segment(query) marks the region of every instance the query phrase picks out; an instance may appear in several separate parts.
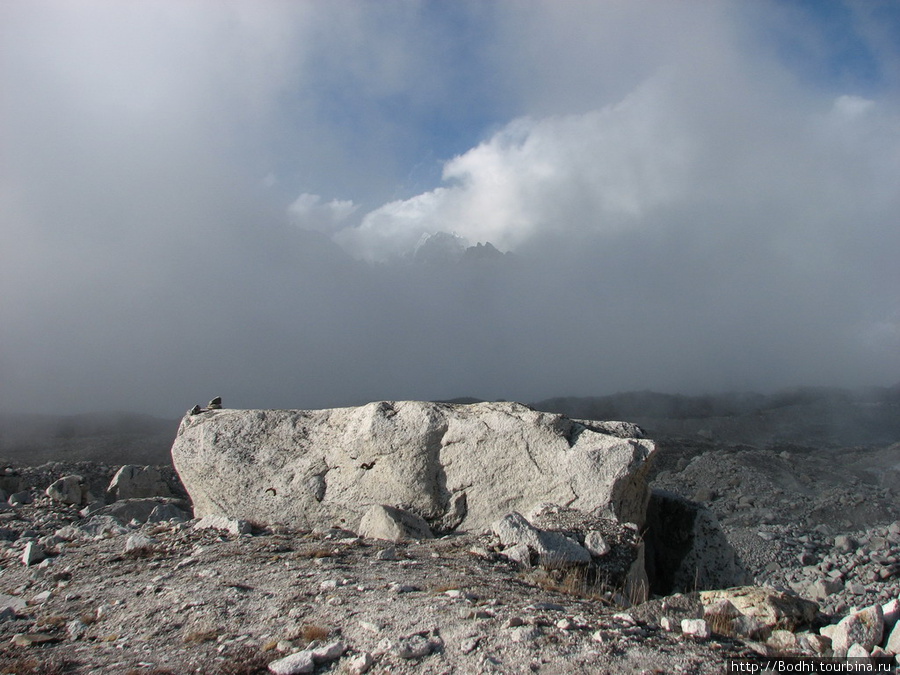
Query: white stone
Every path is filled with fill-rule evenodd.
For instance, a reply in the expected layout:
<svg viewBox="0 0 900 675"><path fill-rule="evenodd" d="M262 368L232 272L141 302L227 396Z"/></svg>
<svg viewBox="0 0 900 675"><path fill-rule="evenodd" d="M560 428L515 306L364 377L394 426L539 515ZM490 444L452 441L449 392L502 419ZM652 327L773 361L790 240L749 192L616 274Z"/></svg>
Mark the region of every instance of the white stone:
<svg viewBox="0 0 900 675"><path fill-rule="evenodd" d="M596 531L590 531L585 536L585 547L593 557L601 557L610 552L611 548L600 532Z"/></svg>
<svg viewBox="0 0 900 675"><path fill-rule="evenodd" d="M535 411L518 403L496 402L460 405L412 401L370 403L362 407L304 411L218 410L184 418L172 448L173 462L191 497L197 517L214 514L256 522L310 529L324 522L352 526L372 504L398 504L433 523L459 520L461 530L480 531L505 514L544 501L569 504L574 508L643 525L649 493L646 478L656 446L628 425L572 420L561 415Z"/></svg>
<svg viewBox="0 0 900 675"><path fill-rule="evenodd" d="M367 652L362 652L362 653L350 659L347 664L347 669L351 675L362 675L368 671L374 662L374 659L371 653Z"/></svg>
<svg viewBox="0 0 900 675"><path fill-rule="evenodd" d="M290 655L272 662L268 664L268 670L275 675L299 675L313 672L315 668L315 663L311 651L305 650Z"/></svg>
<svg viewBox="0 0 900 675"><path fill-rule="evenodd" d="M322 663L335 660L341 657L347 649L345 644L341 641L335 641L311 650L313 658L316 663Z"/></svg>
<svg viewBox="0 0 900 675"><path fill-rule="evenodd" d="M358 527L358 534L363 537L374 539L379 539L396 542L434 538L426 521L415 514L398 508L386 505L373 505L367 510Z"/></svg>
<svg viewBox="0 0 900 675"><path fill-rule="evenodd" d="M874 605L844 617L831 631L832 645L835 655L840 656L846 655L851 645L858 644L868 652L877 644L880 644L884 627L882 610L880 605ZM823 629L821 634L826 634Z"/></svg>
<svg viewBox="0 0 900 675"><path fill-rule="evenodd" d="M708 639L711 635L711 631L708 623L702 619L683 619L681 622L681 630L683 634L701 639Z"/></svg>

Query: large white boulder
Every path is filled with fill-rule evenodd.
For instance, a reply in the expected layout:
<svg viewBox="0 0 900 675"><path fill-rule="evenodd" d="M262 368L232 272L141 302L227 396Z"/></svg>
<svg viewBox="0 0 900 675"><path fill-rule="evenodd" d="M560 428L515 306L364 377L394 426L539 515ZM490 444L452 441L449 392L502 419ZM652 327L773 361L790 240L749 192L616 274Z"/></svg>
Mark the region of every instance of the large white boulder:
<svg viewBox="0 0 900 675"><path fill-rule="evenodd" d="M557 414L542 413L517 403L493 402L465 405L412 401L370 403L360 407L317 410L217 410L184 417L172 449L173 462L192 499L196 516L221 515L262 524L281 524L301 528L334 525L355 529L370 505L383 504L399 507L421 516L438 528L482 531L511 511L526 511L539 502L552 502L642 526L649 497L646 476L655 447L634 425L573 420Z"/></svg>

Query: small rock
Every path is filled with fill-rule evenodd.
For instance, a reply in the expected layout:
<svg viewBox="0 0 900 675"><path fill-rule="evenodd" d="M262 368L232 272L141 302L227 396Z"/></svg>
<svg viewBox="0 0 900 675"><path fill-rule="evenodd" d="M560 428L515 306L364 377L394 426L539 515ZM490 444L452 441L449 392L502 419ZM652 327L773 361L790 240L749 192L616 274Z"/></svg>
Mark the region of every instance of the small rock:
<svg viewBox="0 0 900 675"><path fill-rule="evenodd" d="M358 655L350 659L347 665L348 672L352 675L362 675L368 671L374 662L374 659L371 653L367 652L363 652Z"/></svg>
<svg viewBox="0 0 900 675"><path fill-rule="evenodd" d="M883 617L886 629L889 630L893 628L900 618L900 599L895 598L882 606Z"/></svg>
<svg viewBox="0 0 900 675"><path fill-rule="evenodd" d="M138 533L130 535L126 540L124 548L124 553L132 553L153 550L158 542L154 539L145 535Z"/></svg>
<svg viewBox="0 0 900 675"><path fill-rule="evenodd" d="M374 539L381 539L395 542L433 538L433 534L427 522L416 514L392 506L375 504L370 507L361 520L358 530L359 536Z"/></svg>
<svg viewBox="0 0 900 675"><path fill-rule="evenodd" d="M46 554L42 546L36 542L28 542L25 548L21 558L24 565L30 566L43 560L46 558Z"/></svg>
<svg viewBox="0 0 900 675"><path fill-rule="evenodd" d="M52 595L52 591L46 590L35 595L31 597L31 598L28 602L29 605L37 605L42 604L48 601Z"/></svg>
<svg viewBox="0 0 900 675"><path fill-rule="evenodd" d="M46 489L45 494L53 500L61 503L78 506L93 501L93 497L89 495L88 490L83 477L79 475L68 475L54 482Z"/></svg>
<svg viewBox="0 0 900 675"><path fill-rule="evenodd" d="M317 663L323 663L332 661L341 657L347 649L345 644L340 641L336 641L323 646L311 650L313 660Z"/></svg>
<svg viewBox="0 0 900 675"><path fill-rule="evenodd" d="M311 651L305 650L290 655L272 662L268 664L268 670L275 675L297 675L314 672L315 664Z"/></svg>
<svg viewBox="0 0 900 675"><path fill-rule="evenodd" d="M252 526L247 521L216 515L207 515L200 519L194 526L195 529L214 529L223 530L235 536L243 534L248 534L252 532Z"/></svg>
<svg viewBox="0 0 900 675"><path fill-rule="evenodd" d="M66 623L66 629L69 640L76 641L83 637L87 630L87 625L79 619L74 619Z"/></svg>
<svg viewBox="0 0 900 675"><path fill-rule="evenodd" d="M7 501L10 505L15 506L31 504L33 501L33 496L31 491L26 490L11 494Z"/></svg>
<svg viewBox="0 0 900 675"><path fill-rule="evenodd" d="M28 647L39 644L44 644L58 641L59 638L53 635L42 633L26 633L22 634L15 634L12 640L15 645L23 647Z"/></svg>
<svg viewBox="0 0 900 675"><path fill-rule="evenodd" d="M402 640L397 645L395 649L396 656L407 660L425 657L431 653L433 646L431 642L422 635L414 635L410 637Z"/></svg>
<svg viewBox="0 0 900 675"><path fill-rule="evenodd" d="M610 552L611 548L610 546L599 531L591 530L585 536L584 546L592 556L599 557L604 556Z"/></svg>
<svg viewBox="0 0 900 675"><path fill-rule="evenodd" d="M536 626L524 625L511 629L509 638L513 642L532 642L538 638L541 634L540 628Z"/></svg>
<svg viewBox="0 0 900 675"><path fill-rule="evenodd" d="M871 653L864 647L858 643L854 643L847 649L846 656L849 658L863 658L868 659Z"/></svg>
<svg viewBox="0 0 900 675"><path fill-rule="evenodd" d="M708 639L711 635L711 631L708 623L703 619L682 619L681 624L681 630L684 635L691 636L700 639Z"/></svg>
<svg viewBox="0 0 900 675"><path fill-rule="evenodd" d="M460 651L464 654L468 654L476 650L479 644L481 637L471 637L463 640L460 644Z"/></svg>
<svg viewBox="0 0 900 675"><path fill-rule="evenodd" d="M375 555L375 558L379 560L390 561L396 561L398 558L396 550L394 547L390 547L378 551Z"/></svg>
<svg viewBox="0 0 900 675"><path fill-rule="evenodd" d="M408 584L404 584L397 582L392 582L387 585L388 590L398 594L403 593L407 593L416 592L422 590L418 587L413 585Z"/></svg>
<svg viewBox="0 0 900 675"><path fill-rule="evenodd" d="M837 535L834 540L834 548L841 552L848 553L856 549L858 542L848 535L843 534L841 535Z"/></svg>

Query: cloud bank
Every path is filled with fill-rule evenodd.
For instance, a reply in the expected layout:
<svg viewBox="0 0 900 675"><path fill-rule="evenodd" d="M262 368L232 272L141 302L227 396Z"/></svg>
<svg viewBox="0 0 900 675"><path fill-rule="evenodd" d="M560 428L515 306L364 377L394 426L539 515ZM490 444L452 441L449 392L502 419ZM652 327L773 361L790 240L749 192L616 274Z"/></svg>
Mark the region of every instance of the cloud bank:
<svg viewBox="0 0 900 675"><path fill-rule="evenodd" d="M0 7L0 75L8 91L0 110L0 409L69 412L116 408L174 415L217 394L239 407L319 407L385 399L475 396L524 400L645 388L690 392L810 385L892 385L900 380L900 236L898 39L900 20L879 5L835 3L827 13L784 2L736 3L321 2L70 3L37 1ZM507 256L482 248L464 255L461 249L488 241Z"/></svg>

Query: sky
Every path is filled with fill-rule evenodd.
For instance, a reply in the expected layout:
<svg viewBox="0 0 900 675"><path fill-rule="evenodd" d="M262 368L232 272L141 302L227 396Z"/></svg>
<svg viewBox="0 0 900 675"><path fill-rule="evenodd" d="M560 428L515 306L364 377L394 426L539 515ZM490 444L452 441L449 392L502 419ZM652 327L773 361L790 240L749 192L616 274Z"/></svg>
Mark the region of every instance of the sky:
<svg viewBox="0 0 900 675"><path fill-rule="evenodd" d="M894 386L900 377L900 4L889 0L566 0L382 0L156 0L31 0L0 5L0 411L71 413L124 409L173 418L217 395L236 408L321 408L384 400L474 397L525 401L642 390L692 394L815 386Z"/></svg>

